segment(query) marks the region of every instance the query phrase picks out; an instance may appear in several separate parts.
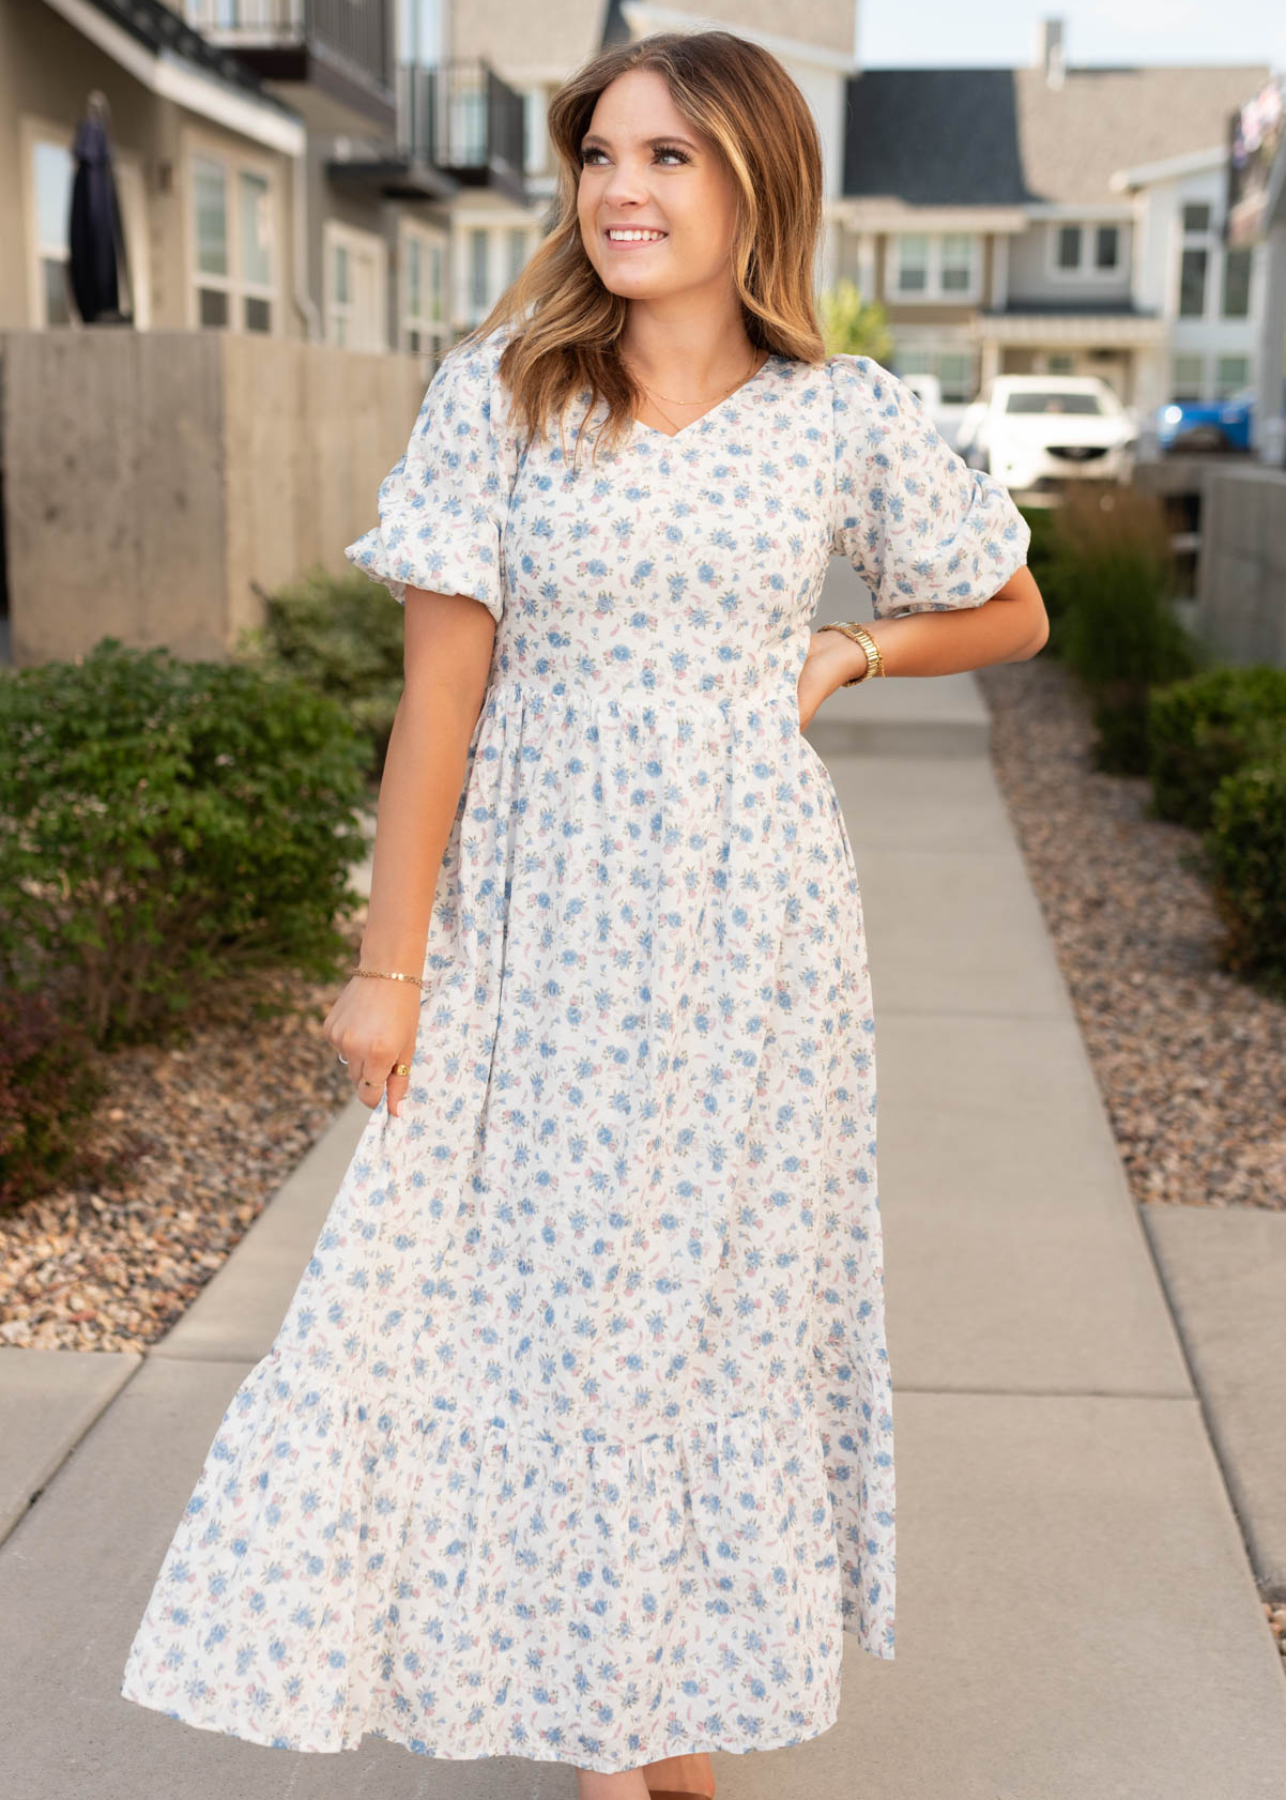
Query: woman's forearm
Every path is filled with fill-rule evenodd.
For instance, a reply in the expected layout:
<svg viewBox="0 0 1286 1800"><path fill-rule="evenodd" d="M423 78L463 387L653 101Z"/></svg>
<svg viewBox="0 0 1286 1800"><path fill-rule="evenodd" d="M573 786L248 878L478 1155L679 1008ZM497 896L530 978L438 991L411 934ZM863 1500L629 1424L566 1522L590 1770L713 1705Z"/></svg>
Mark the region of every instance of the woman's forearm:
<svg viewBox="0 0 1286 1800"><path fill-rule="evenodd" d="M361 947L361 965L367 967L419 975L423 967L434 896L442 859L464 783L468 746L478 711L474 697L433 680L405 688L397 708L379 794L369 909Z"/></svg>
<svg viewBox="0 0 1286 1800"><path fill-rule="evenodd" d="M867 629L880 648L886 676L909 677L941 676L999 663L1024 660L1037 653L1047 640L1048 624L1043 601L1029 569L1023 565L984 606L867 620ZM860 674L865 666L865 651L841 633L829 632L824 635L840 648L834 652L845 669L841 681Z"/></svg>

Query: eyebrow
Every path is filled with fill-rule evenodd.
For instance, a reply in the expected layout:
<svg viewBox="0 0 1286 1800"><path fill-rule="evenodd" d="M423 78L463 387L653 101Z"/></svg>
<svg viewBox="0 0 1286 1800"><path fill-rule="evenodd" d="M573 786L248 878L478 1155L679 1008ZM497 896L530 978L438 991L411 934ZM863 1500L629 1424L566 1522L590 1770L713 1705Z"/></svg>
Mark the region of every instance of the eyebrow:
<svg viewBox="0 0 1286 1800"><path fill-rule="evenodd" d="M664 134L664 135L642 140L648 147L654 148L659 145L677 143L697 151L698 146L679 134ZM594 143L610 148L610 141L598 133L587 133L582 139L581 144L582 149Z"/></svg>

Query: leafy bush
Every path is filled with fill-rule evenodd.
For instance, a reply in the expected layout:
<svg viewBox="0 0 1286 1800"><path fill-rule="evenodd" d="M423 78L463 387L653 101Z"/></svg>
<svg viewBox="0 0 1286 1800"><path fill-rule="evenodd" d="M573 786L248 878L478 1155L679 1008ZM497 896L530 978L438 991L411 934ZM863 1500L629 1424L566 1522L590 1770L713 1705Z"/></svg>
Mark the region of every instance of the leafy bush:
<svg viewBox="0 0 1286 1800"><path fill-rule="evenodd" d="M92 1059L92 1046L86 1033L45 993L20 993L0 989L0 1208L9 1208L44 1191L79 1160L83 1142L83 1126L105 1084Z"/></svg>
<svg viewBox="0 0 1286 1800"><path fill-rule="evenodd" d="M1286 999L1286 755L1286 751L1257 762L1248 762L1224 777L1215 791L1211 809L1212 822L1201 841L1213 867L1215 900L1227 931L1223 956L1226 969L1257 979L1270 991Z"/></svg>
<svg viewBox="0 0 1286 1800"><path fill-rule="evenodd" d="M1088 483L1069 491L1053 522L1051 546L1060 598L1066 613L1060 632L1060 652L1090 694L1099 738L1095 757L1100 768L1133 774L1147 771L1148 689L1192 675L1202 655L1172 609L1176 580L1170 528L1159 499L1133 490Z"/></svg>
<svg viewBox="0 0 1286 1800"><path fill-rule="evenodd" d="M1043 505L1020 509L1031 531L1027 565L1040 590L1050 624L1050 637L1041 655L1059 657L1061 653L1062 622L1070 605L1064 566L1059 559L1055 509Z"/></svg>
<svg viewBox="0 0 1286 1800"><path fill-rule="evenodd" d="M370 776L375 781L382 772L403 681L403 613L385 589L360 572L339 580L317 569L302 580L269 593L260 591L265 616L263 626L243 632L237 656L257 666L298 676L318 692L336 701L370 744Z"/></svg>
<svg viewBox="0 0 1286 1800"><path fill-rule="evenodd" d="M1249 761L1259 761L1286 745L1286 670L1267 665L1220 667L1153 691L1149 705L1149 768L1157 815L1201 829L1210 824L1213 796L1223 777Z"/></svg>
<svg viewBox="0 0 1286 1800"><path fill-rule="evenodd" d="M855 283L846 277L818 296L818 312L827 355L842 353L867 356L888 368L893 357L895 346L885 307L878 301L867 300Z"/></svg>
<svg viewBox="0 0 1286 1800"><path fill-rule="evenodd" d="M336 921L357 903L347 886L348 869L365 851L357 807L365 798L364 748L340 708L296 680L233 663L177 661L167 650L134 651L106 638L85 658L13 671L0 680L0 982L26 990L74 978L83 1019L94 1043L104 1046L151 1037L191 1009L194 997L267 965L286 965L327 980L347 947Z"/></svg>

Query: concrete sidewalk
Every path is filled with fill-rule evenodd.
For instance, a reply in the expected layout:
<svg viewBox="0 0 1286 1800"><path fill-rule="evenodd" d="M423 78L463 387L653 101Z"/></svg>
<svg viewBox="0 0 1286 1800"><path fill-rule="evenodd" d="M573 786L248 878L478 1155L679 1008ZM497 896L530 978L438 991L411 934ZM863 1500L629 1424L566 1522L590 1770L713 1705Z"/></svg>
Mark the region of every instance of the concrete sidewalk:
<svg viewBox="0 0 1286 1800"><path fill-rule="evenodd" d="M988 719L977 683L965 676L840 690L809 732L835 779L859 871L877 1019L881 1190L899 1506L897 1657L879 1662L847 1640L842 1719L830 1733L788 1752L713 1757L721 1800L763 1800L796 1792L831 1800L1263 1800L1286 1791L1286 1686L1260 1608L1250 1561L1152 1251L1126 1183L1072 1010L987 758ZM519 1760L439 1763L372 1738L348 1756L304 1758L197 1731L129 1704L117 1692L126 1652L176 1520L232 1392L270 1344L368 1114L353 1101L176 1328L143 1359L0 1351L0 1420L7 1467L0 1498L14 1527L0 1549L0 1615L5 1657L0 1769L5 1800L318 1796L572 1796L570 1767ZM837 561L818 617L863 615L860 592Z"/></svg>

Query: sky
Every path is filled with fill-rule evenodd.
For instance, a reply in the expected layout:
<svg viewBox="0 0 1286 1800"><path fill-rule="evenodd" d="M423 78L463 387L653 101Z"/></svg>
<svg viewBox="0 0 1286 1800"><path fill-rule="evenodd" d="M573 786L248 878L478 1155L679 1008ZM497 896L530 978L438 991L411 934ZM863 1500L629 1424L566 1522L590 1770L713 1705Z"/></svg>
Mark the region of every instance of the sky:
<svg viewBox="0 0 1286 1800"><path fill-rule="evenodd" d="M1029 66L1034 62L1038 25L1044 17L1062 18L1065 61L1075 65L1265 64L1275 73L1286 72L1286 0L1073 0L1052 0L1044 5L1027 0L987 0L983 5L963 5L957 0L858 0L858 57L866 68Z"/></svg>

